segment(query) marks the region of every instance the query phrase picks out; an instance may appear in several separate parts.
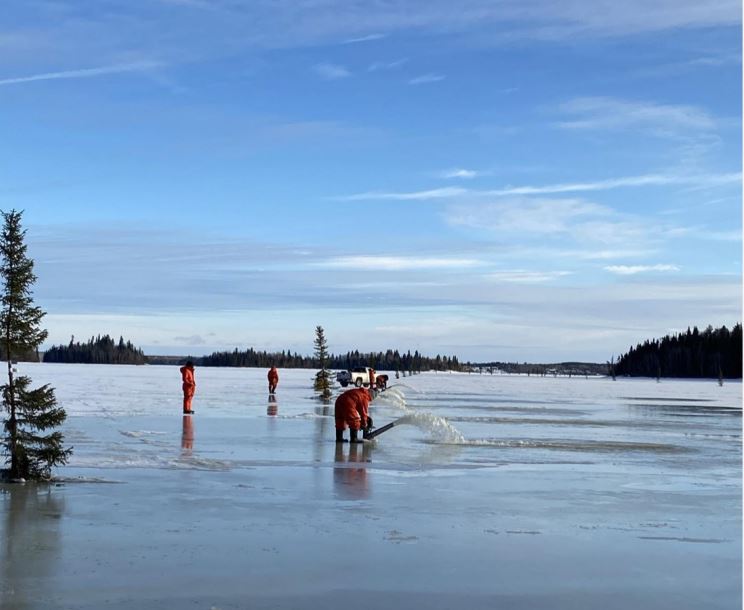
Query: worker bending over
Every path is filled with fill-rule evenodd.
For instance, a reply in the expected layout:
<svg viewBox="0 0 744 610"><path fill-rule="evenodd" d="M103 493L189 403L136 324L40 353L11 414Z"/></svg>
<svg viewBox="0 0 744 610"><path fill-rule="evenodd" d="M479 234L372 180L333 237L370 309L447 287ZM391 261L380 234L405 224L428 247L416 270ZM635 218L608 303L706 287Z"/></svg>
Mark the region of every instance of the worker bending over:
<svg viewBox="0 0 744 610"><path fill-rule="evenodd" d="M343 393L335 400L335 418L336 442L344 442L343 433L347 425L350 430L350 442L354 443L362 441L357 436L359 430L367 429L371 424L371 419L368 414L368 408L371 397L370 392L362 388L356 388Z"/></svg>

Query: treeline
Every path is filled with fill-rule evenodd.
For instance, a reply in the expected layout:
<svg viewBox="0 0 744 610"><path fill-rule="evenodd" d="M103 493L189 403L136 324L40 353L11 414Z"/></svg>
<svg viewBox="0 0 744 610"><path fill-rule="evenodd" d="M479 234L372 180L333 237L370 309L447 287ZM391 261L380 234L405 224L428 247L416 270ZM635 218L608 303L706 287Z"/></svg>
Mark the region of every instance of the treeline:
<svg viewBox="0 0 744 610"><path fill-rule="evenodd" d="M75 342L73 338L68 345L54 346L46 351L43 358L44 362L69 363L117 364L145 364L147 359L142 350L137 348L130 342L126 341L121 336L117 344L109 335L97 335L85 343Z"/></svg>
<svg viewBox="0 0 744 610"><path fill-rule="evenodd" d="M473 372L493 374L495 373L520 374L543 376L553 375L570 376L605 375L608 371L604 364L595 363L567 362L547 364L508 362L489 362L472 364L469 369Z"/></svg>
<svg viewBox="0 0 744 610"><path fill-rule="evenodd" d="M696 327L686 332L664 337L660 339L646 341L633 347L614 364L615 375L658 377L705 378L742 378L742 329L739 323L730 330L723 326L716 330L711 325L701 332Z"/></svg>
<svg viewBox="0 0 744 610"><path fill-rule="evenodd" d="M362 353L357 350L338 355L331 354L326 361L326 367L334 369L349 369L359 366L370 366L378 370L420 371L425 370L464 370L456 356L444 356L426 357L416 351L412 354L410 350L405 353L390 349L385 352ZM321 365L316 358L293 353L289 350L278 352L257 351L252 348L240 351L236 347L234 351L215 352L207 356L194 359L195 363L202 366L241 367L267 367L274 365L280 368L317 368Z"/></svg>

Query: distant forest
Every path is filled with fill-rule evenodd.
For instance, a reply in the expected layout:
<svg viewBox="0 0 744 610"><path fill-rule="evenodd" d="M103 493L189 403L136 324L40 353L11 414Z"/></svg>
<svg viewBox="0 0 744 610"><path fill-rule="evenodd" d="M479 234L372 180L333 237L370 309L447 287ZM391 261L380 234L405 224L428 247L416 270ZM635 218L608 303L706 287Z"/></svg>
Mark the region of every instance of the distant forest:
<svg viewBox="0 0 744 610"><path fill-rule="evenodd" d="M389 349L385 352L362 353L355 351L337 355L331 354L327 362L328 369L349 369L359 366L369 366L378 370L420 371L425 370L452 370L459 371L467 368L460 364L456 356L442 356L428 357L421 355L418 351L401 353L397 350ZM292 354L289 350L276 353L257 351L252 348L242 351L236 349L232 351L215 352L210 355L193 359L195 363L202 366L243 367L268 367L274 365L280 368L319 368L319 363L314 357L302 356L297 353Z"/></svg>
<svg viewBox="0 0 744 610"><path fill-rule="evenodd" d="M75 342L73 338L68 345L54 346L44 353L43 362L68 363L117 364L145 364L147 359L142 350L137 348L130 342L126 341L121 336L117 344L109 335L97 335L85 343Z"/></svg>
<svg viewBox="0 0 744 610"><path fill-rule="evenodd" d="M510 374L523 374L541 376L553 375L570 376L607 375L607 365L597 363L567 362L544 364L509 362L487 362L468 365L473 372L494 374L500 372Z"/></svg>
<svg viewBox="0 0 744 610"><path fill-rule="evenodd" d="M707 378L742 378L742 329L739 323L730 330L723 326L716 330L711 325L701 332L696 327L686 332L653 340L649 340L632 348L614 364L615 375L657 377Z"/></svg>

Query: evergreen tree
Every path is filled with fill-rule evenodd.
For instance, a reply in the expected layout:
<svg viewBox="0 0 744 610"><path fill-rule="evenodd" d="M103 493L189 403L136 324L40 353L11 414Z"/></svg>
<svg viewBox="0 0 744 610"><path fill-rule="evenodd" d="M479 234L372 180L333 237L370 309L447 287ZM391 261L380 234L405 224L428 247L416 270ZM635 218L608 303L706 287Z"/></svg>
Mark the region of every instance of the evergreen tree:
<svg viewBox="0 0 744 610"><path fill-rule="evenodd" d="M74 335L68 346L52 346L44 355L44 362L88 363L105 364L146 364L147 359L142 350L134 346L130 341L125 341L121 336L117 346L112 337L108 335L93 337L86 343L74 342Z"/></svg>
<svg viewBox="0 0 744 610"><path fill-rule="evenodd" d="M0 386L3 405L8 414L4 424L3 446L7 455L6 463L10 464L9 479L49 479L52 466L65 464L72 450L63 448L63 434L58 431L43 433L62 424L66 418L65 410L57 406L53 388L47 385L30 390L31 379L26 376L14 377L13 361L18 355L36 349L46 338L47 332L40 327L44 312L33 304L31 288L36 279L33 270L33 261L26 256L27 247L24 242L25 232L21 227L22 213L14 210L8 213L2 212L4 224L0 241L0 276L3 282L0 298L0 348L7 361L8 383Z"/></svg>
<svg viewBox="0 0 744 610"><path fill-rule="evenodd" d="M315 331L314 350L314 355L321 370L316 373L314 384L314 389L319 392L321 396L324 400L330 398L331 394L331 373L326 369L328 358L327 344L322 326L317 326Z"/></svg>

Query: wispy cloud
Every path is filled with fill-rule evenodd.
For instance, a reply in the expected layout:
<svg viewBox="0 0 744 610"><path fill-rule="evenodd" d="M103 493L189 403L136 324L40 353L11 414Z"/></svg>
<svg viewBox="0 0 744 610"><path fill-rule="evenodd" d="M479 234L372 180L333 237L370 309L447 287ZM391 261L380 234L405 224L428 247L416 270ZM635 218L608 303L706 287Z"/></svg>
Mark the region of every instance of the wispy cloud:
<svg viewBox="0 0 744 610"><path fill-rule="evenodd" d="M423 33L443 39L453 34L472 33L488 43L497 45L526 40L577 41L607 37L619 37L646 32L715 27L739 27L741 22L741 3L736 0L627 0L620 2L605 0L578 0L558 3L547 0L465 0L455 3L450 0L431 0L415 3L415 11L408 0L365 1L361 0L330 0L299 2L292 0L241 2L234 0L163 0L149 3L146 16L137 2L118 2L116 12L97 7L86 12L85 18L70 8L74 2L16 2L12 12L19 15L18 23L27 24L29 36L43 41L42 49L34 47L36 59L83 58L116 58L136 48L173 62L223 56L227 52L310 47L366 38L384 33L394 36ZM167 36L162 33L162 23L167 23ZM372 29L360 32L360 24Z"/></svg>
<svg viewBox="0 0 744 610"><path fill-rule="evenodd" d="M695 106L662 104L643 101L632 101L608 97L579 97L559 105L557 109L560 113L576 117L570 120L557 122L556 126L564 129L581 130L625 130L634 128L660 135L670 136L684 134L690 131L711 131L717 127L716 120L705 111Z"/></svg>
<svg viewBox="0 0 744 610"><path fill-rule="evenodd" d="M469 190L457 187L444 187L441 188L404 193L388 192L364 192L340 197L339 199L345 201L384 200L416 200L445 199L467 194Z"/></svg>
<svg viewBox="0 0 744 610"><path fill-rule="evenodd" d="M197 334L198 335L182 336L177 336L173 337L173 341L178 344L182 344L192 346L206 345L206 340L202 336Z"/></svg>
<svg viewBox="0 0 744 610"><path fill-rule="evenodd" d="M446 219L450 224L471 227L501 234L526 235L555 235L575 230L577 223L595 221L612 217L615 213L609 208L598 204L576 199L512 198L495 203L477 204L462 204L450 207L446 213Z"/></svg>
<svg viewBox="0 0 744 610"><path fill-rule="evenodd" d="M342 44L353 44L373 41L383 39L387 37L387 34L379 33L374 33L365 36L353 38L348 39L343 41Z"/></svg>
<svg viewBox="0 0 744 610"><path fill-rule="evenodd" d="M484 276L486 279L500 282L521 283L531 284L549 282L565 276L572 275L571 271L546 271L512 270L504 270L488 274Z"/></svg>
<svg viewBox="0 0 744 610"><path fill-rule="evenodd" d="M654 265L635 265L631 266L621 265L608 266L604 267L605 270L618 275L633 275L641 273L656 272L677 272L681 270L678 266L669 264L656 264Z"/></svg>
<svg viewBox="0 0 744 610"><path fill-rule="evenodd" d="M392 70L398 68L402 66L408 62L408 58L401 58L396 60L387 62L380 61L374 62L369 65L367 69L370 72Z"/></svg>
<svg viewBox="0 0 744 610"><path fill-rule="evenodd" d="M143 71L155 69L163 66L163 62L149 61L136 62L89 68L46 73L31 75L22 77L8 78L0 80L0 86L19 84L40 81L62 79L71 79L92 78L112 74Z"/></svg>
<svg viewBox="0 0 744 610"><path fill-rule="evenodd" d="M446 170L440 173L440 177L447 179L453 179L457 178L462 179L471 179L485 174L479 171L466 169L462 168L455 168L453 169Z"/></svg>
<svg viewBox="0 0 744 610"><path fill-rule="evenodd" d="M427 84L441 81L446 78L444 75L432 73L428 73L411 79L407 82L411 85L416 85Z"/></svg>
<svg viewBox="0 0 744 610"><path fill-rule="evenodd" d="M329 80L333 80L345 78L351 76L351 72L345 67L341 65L329 63L320 63L313 66L313 71L322 78Z"/></svg>
<svg viewBox="0 0 744 610"><path fill-rule="evenodd" d="M556 184L543 186L532 186L510 187L489 191L484 193L493 196L531 195L538 194L555 194L573 192L602 191L620 188L633 187L679 185L695 185L714 186L741 182L742 176L740 172L735 173L713 174L652 174L603 180L592 182Z"/></svg>
<svg viewBox="0 0 744 610"><path fill-rule="evenodd" d="M386 270L390 271L430 269L452 269L473 267L483 263L477 259L430 257L360 255L358 256L340 256L318 264L322 267L367 270Z"/></svg>
<svg viewBox="0 0 744 610"><path fill-rule="evenodd" d="M487 190L478 190L453 187L407 192L387 192L371 191L342 197L343 200L418 200L453 198L463 196L480 197L501 197L527 195L541 195L611 190L621 188L655 186L684 185L692 185L709 187L740 183L743 175L739 172L712 174L651 174L608 179L590 182L562 183L540 186L518 186ZM472 177L464 175L458 177Z"/></svg>

